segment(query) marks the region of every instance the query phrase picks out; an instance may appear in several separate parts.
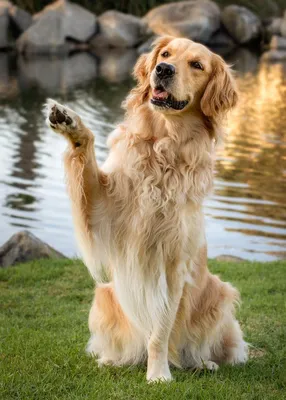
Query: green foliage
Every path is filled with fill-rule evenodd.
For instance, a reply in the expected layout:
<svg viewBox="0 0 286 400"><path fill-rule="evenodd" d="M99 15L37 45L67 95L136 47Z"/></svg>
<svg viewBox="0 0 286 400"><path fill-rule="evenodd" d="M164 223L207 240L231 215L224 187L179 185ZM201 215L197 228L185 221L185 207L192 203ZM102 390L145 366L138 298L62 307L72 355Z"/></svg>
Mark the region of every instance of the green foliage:
<svg viewBox="0 0 286 400"><path fill-rule="evenodd" d="M252 344L250 361L246 365L232 367L224 366L216 373L173 370L174 383L147 385L145 381L146 367L129 367L120 368L108 367L98 368L94 360L86 356L84 349L89 337L87 324L88 314L93 295L93 283L86 269L79 261L73 260L48 261L43 260L0 270L0 400L22 399L37 400L53 399L71 400L76 399L123 400L194 400L239 400L247 399L268 400L285 398L286 382L285 368L286 352L286 315L285 304L286 282L286 262L263 263L253 263L247 262L240 264L210 262L210 268L225 280L230 281L240 289L243 302L239 315L247 340Z"/></svg>
<svg viewBox="0 0 286 400"><path fill-rule="evenodd" d="M126 0L121 0L117 1L113 0L103 0L99 1L87 0L73 0L77 3L88 9L89 9L98 14L111 9L116 9L116 10L141 16L151 9L162 4L168 3L175 0L146 0L142 1ZM216 3L223 7L224 5L235 4L246 6L263 17L268 17L272 15L277 15L281 14L283 9L286 8L285 4L285 0L216 0ZM33 13L38 11L51 2L50 0L16 0L15 3L21 7Z"/></svg>

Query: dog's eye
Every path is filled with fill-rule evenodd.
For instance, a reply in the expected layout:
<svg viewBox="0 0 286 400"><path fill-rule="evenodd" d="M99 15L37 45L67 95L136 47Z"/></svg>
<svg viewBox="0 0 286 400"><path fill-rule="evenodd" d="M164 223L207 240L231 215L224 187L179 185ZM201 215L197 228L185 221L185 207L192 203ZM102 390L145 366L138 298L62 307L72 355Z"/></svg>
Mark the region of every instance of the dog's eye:
<svg viewBox="0 0 286 400"><path fill-rule="evenodd" d="M191 67L197 69L199 69L203 71L204 70L203 66L200 62L196 61L191 61L193 62L190 62Z"/></svg>
<svg viewBox="0 0 286 400"><path fill-rule="evenodd" d="M171 54L167 51L164 52L160 55L165 58L169 57L170 55Z"/></svg>

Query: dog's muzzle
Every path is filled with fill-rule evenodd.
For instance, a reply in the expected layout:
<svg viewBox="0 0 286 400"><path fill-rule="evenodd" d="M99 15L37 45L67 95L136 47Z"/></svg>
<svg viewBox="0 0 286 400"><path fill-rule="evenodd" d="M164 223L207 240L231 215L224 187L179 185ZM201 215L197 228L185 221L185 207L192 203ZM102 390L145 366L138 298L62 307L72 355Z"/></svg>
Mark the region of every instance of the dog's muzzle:
<svg viewBox="0 0 286 400"><path fill-rule="evenodd" d="M175 67L171 64L165 63L161 62L163 63L159 63L156 67L156 76L160 79L166 79L172 78L175 74Z"/></svg>

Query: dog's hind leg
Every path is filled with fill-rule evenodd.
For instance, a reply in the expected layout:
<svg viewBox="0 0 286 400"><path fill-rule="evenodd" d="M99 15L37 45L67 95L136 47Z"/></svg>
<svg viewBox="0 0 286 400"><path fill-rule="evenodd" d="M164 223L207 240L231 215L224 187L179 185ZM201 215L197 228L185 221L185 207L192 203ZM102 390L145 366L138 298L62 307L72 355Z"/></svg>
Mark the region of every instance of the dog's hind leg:
<svg viewBox="0 0 286 400"><path fill-rule="evenodd" d="M87 348L87 352L98 357L98 365L110 364L119 366L126 364L136 364L142 361L146 358L146 351L144 338L130 323L119 304L113 289L112 283L101 284L96 288L94 300L89 316L89 327L91 335Z"/></svg>
<svg viewBox="0 0 286 400"><path fill-rule="evenodd" d="M95 208L101 211L100 208L104 207L104 175L97 166L94 149L94 136L90 130L86 128L81 119L76 113L67 107L61 105L53 100L49 99L47 105L47 125L52 128L55 132L62 134L68 141L68 148L65 154L64 161L66 175L69 193L71 199L73 216L77 239L85 262L91 273L96 278L98 278L97 273L100 269L100 265L95 265L97 257L95 257L95 244L92 227L92 220Z"/></svg>

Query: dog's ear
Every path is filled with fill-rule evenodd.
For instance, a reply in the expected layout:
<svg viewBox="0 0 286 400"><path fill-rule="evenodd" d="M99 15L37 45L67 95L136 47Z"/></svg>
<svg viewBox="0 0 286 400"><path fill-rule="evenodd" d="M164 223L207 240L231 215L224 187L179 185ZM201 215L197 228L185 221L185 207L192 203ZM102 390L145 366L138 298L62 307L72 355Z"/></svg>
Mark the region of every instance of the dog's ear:
<svg viewBox="0 0 286 400"><path fill-rule="evenodd" d="M205 89L203 96L201 100L201 108L203 113L208 117L212 117L214 118L224 114L236 105L238 100L238 94L236 84L230 69L223 60L220 56L215 55L213 63L213 71L209 81Z"/></svg>
<svg viewBox="0 0 286 400"><path fill-rule="evenodd" d="M152 50L150 53L141 55L138 60L135 66L133 71L133 75L137 82L137 86L131 92L123 105L127 108L132 107L132 108L144 103L148 96L150 88L150 76L153 69L155 68L157 59L160 52L173 38L169 36L163 36L155 40L152 45Z"/></svg>

